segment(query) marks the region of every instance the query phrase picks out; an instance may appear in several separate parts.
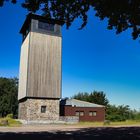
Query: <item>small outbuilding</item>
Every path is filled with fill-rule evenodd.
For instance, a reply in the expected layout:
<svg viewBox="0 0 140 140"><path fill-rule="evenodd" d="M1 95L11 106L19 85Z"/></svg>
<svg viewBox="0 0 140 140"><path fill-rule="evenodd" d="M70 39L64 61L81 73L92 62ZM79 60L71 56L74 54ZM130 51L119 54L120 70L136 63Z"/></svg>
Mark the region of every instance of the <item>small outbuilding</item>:
<svg viewBox="0 0 140 140"><path fill-rule="evenodd" d="M60 116L79 116L79 121L95 121L93 122L99 121L97 122L105 121L105 106L92 103L86 102L87 101L82 101L75 99L62 99L60 102Z"/></svg>

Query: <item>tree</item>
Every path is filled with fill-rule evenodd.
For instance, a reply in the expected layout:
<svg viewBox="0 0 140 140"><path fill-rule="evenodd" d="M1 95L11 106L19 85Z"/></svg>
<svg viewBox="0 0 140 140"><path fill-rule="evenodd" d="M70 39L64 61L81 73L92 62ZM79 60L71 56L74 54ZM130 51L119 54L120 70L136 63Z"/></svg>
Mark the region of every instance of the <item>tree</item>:
<svg viewBox="0 0 140 140"><path fill-rule="evenodd" d="M70 27L74 20L78 18L81 18L83 22L80 28L81 30L87 23L88 17L88 13L89 9L91 9L95 11L95 16L100 18L100 20L102 20L107 19L108 23L107 28L111 30L111 29L115 29L117 34L118 34L128 29L132 29L132 35L133 39L135 39L139 37L140 33L140 5L140 0L24 0L21 6L25 8L29 11L34 13L39 11L42 10L42 14L47 18L53 18L59 20L62 24L66 24L67 28ZM3 6L4 2L9 1L7 0L0 0L0 6ZM8 0L15 4L19 0Z"/></svg>
<svg viewBox="0 0 140 140"><path fill-rule="evenodd" d="M13 78L7 79L9 78L2 78L1 76L0 81L0 117L4 117L8 114L12 114L16 117L17 117L18 105L17 95L18 93L18 80L17 78Z"/></svg>
<svg viewBox="0 0 140 140"><path fill-rule="evenodd" d="M107 106L109 102L106 96L106 94L101 91L102 92L94 91L90 93L90 94L86 92L84 93L79 93L73 96L72 98L85 101L93 103Z"/></svg>
<svg viewBox="0 0 140 140"><path fill-rule="evenodd" d="M90 102L95 103L102 105L103 105L107 106L109 102L109 101L106 96L106 95L103 91L97 92L99 91L95 91L91 93L89 99Z"/></svg>
<svg viewBox="0 0 140 140"><path fill-rule="evenodd" d="M85 101L89 102L89 93L85 92L78 92L80 93L76 94L73 96L71 97L74 99Z"/></svg>
<svg viewBox="0 0 140 140"><path fill-rule="evenodd" d="M128 105L121 105L117 106L113 105L108 105L106 109L106 119L112 121L123 121L131 119L134 119L135 116L133 112L129 107Z"/></svg>

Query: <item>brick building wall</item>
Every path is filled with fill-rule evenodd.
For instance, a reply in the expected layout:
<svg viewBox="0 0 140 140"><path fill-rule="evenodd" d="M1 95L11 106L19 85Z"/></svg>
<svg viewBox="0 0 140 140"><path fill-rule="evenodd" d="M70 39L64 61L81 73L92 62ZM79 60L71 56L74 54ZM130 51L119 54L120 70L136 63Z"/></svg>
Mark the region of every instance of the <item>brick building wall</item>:
<svg viewBox="0 0 140 140"><path fill-rule="evenodd" d="M65 106L61 105L60 108L60 116L74 116L78 115L78 111L79 113L79 121L104 121L105 119L105 107L79 107ZM81 111L81 115L80 113Z"/></svg>

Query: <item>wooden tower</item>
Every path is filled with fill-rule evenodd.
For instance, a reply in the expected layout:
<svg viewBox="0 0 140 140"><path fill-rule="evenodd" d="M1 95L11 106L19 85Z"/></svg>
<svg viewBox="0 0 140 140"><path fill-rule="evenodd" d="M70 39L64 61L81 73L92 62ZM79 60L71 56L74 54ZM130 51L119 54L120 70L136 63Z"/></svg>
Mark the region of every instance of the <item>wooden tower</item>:
<svg viewBox="0 0 140 140"><path fill-rule="evenodd" d="M61 30L61 23L55 20L47 20L43 17L38 15L29 14L26 19L22 27L20 32L23 36L23 42L21 48L20 64L19 83L18 99L19 101L19 119L30 121L57 121L59 118L59 100L61 97L61 52L62 46L61 41L62 43Z"/></svg>

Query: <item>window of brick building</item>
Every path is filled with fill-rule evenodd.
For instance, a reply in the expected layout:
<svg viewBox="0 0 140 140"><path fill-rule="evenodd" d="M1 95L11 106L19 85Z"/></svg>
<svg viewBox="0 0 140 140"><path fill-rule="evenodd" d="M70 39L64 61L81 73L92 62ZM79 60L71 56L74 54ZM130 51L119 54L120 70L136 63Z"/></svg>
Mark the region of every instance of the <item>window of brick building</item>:
<svg viewBox="0 0 140 140"><path fill-rule="evenodd" d="M89 114L89 116L97 116L97 112L95 111L90 111Z"/></svg>
<svg viewBox="0 0 140 140"><path fill-rule="evenodd" d="M76 116L79 116L79 113L81 112L77 111L75 113Z"/></svg>
<svg viewBox="0 0 140 140"><path fill-rule="evenodd" d="M84 111L80 111L80 116L84 116Z"/></svg>
<svg viewBox="0 0 140 140"><path fill-rule="evenodd" d="M77 116L84 116L84 111L76 111L75 114Z"/></svg>

